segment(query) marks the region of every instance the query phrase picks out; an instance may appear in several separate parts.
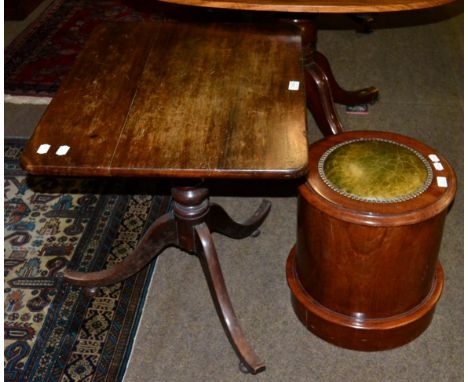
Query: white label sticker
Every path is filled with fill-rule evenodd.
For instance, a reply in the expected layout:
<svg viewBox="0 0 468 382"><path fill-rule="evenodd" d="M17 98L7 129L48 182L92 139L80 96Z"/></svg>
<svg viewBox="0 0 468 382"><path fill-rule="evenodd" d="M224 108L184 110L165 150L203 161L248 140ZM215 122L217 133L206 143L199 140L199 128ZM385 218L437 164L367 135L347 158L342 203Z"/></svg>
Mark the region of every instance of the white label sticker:
<svg viewBox="0 0 468 382"><path fill-rule="evenodd" d="M447 178L445 177L437 177L437 185L440 187L447 188L448 186L447 182Z"/></svg>
<svg viewBox="0 0 468 382"><path fill-rule="evenodd" d="M433 164L435 169L439 171L440 171L444 169L442 164L439 162L437 162Z"/></svg>
<svg viewBox="0 0 468 382"><path fill-rule="evenodd" d="M430 154L429 157L430 158L432 162L439 162L440 160L436 154Z"/></svg>
<svg viewBox="0 0 468 382"><path fill-rule="evenodd" d="M50 148L52 146L48 144L41 144L37 150L37 153L40 154L46 154Z"/></svg>
<svg viewBox="0 0 468 382"><path fill-rule="evenodd" d="M299 90L300 82L298 81L289 81L289 83L288 90L292 90L296 91Z"/></svg>
<svg viewBox="0 0 468 382"><path fill-rule="evenodd" d="M70 148L70 147L66 145L61 145L63 146L60 146L56 152L56 155L61 156L66 155Z"/></svg>

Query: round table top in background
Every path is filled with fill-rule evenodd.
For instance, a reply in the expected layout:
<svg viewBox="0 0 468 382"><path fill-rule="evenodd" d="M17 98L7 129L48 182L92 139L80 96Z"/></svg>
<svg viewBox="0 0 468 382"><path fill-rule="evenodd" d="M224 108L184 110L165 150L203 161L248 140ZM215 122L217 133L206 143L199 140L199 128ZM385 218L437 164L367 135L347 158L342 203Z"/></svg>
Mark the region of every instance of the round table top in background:
<svg viewBox="0 0 468 382"><path fill-rule="evenodd" d="M264 11L290 12L307 13L370 13L412 10L428 8L444 5L452 2L454 0L160 0L160 1L174 4L226 9L241 10Z"/></svg>

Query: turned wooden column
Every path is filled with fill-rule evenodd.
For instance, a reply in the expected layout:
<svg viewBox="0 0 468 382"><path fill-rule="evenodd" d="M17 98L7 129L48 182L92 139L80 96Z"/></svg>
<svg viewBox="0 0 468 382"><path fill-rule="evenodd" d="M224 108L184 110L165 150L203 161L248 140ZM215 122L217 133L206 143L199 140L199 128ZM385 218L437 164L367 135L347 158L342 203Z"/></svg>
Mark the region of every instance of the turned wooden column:
<svg viewBox="0 0 468 382"><path fill-rule="evenodd" d="M177 185L171 190L175 208L152 223L133 252L120 262L107 269L90 272L78 263L64 272L64 280L85 288L92 295L98 287L112 285L136 274L168 246L175 246L199 258L219 317L227 336L240 360L241 370L255 374L265 369L264 364L256 355L244 336L227 291L211 232L218 232L238 240L255 234L269 213L271 204L264 200L253 216L241 223L235 222L220 205L210 202L207 189L199 179L221 179L225 182L235 179L296 179L307 173L306 113L300 35L296 28L247 24L155 22L151 23L105 23L95 29L70 73L44 114L22 156L22 165L29 173L39 175L123 177L170 177ZM298 89L290 89L288 84L294 80L301 84ZM57 150L65 149L66 155L56 155Z"/></svg>
<svg viewBox="0 0 468 382"><path fill-rule="evenodd" d="M238 223L232 220L222 207L209 201L209 190L204 187L174 187L171 191L174 202L174 210L157 219L149 228L135 250L121 262L108 269L95 272L79 272L67 269L63 279L72 284L85 287L86 294L91 297L96 293L97 287L111 285L124 280L138 272L161 253L167 246L175 246L198 257L204 272L220 321L231 344L240 359L240 369L244 372L255 374L264 370L265 366L252 349L245 337L229 297L211 233L215 231L237 239L241 239L256 233L270 211L271 203L264 200L257 211L243 223Z"/></svg>
<svg viewBox="0 0 468 382"><path fill-rule="evenodd" d="M329 63L326 57L316 49L317 41L317 28L315 22L316 15L297 15L298 18L282 19L283 22L293 24L301 30L306 87L307 104L319 128L324 136L333 135L345 131L334 104L338 103L346 105L357 105L375 102L378 96L378 89L374 87L370 87L355 91L347 91L340 86L334 76Z"/></svg>

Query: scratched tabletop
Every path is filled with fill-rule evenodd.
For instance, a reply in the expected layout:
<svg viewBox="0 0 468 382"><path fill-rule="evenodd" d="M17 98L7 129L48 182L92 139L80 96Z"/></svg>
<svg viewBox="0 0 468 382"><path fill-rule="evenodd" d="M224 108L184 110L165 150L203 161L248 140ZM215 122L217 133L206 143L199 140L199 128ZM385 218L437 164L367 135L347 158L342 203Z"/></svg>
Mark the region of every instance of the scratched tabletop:
<svg viewBox="0 0 468 382"><path fill-rule="evenodd" d="M96 29L40 121L22 156L22 165L28 173L75 176L165 176L178 177L279 178L300 177L306 173L308 161L306 133L306 112L300 37L296 29L250 25L160 22L156 23L118 23L104 24Z"/></svg>

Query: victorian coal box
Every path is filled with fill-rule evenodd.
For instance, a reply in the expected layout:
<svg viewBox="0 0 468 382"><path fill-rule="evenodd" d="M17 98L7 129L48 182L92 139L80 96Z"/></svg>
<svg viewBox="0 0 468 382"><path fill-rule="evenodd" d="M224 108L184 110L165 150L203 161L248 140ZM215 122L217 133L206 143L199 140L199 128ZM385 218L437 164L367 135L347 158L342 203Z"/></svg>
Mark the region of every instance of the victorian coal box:
<svg viewBox="0 0 468 382"><path fill-rule="evenodd" d="M312 333L338 346L357 350L372 351L388 349L403 345L419 336L429 325L442 292L444 281L443 270L438 258L445 218L456 192L456 178L450 165L437 151L414 139L389 132L354 131L328 137L311 145L309 151L309 173L306 182L299 187L297 244L291 249L286 268L293 308L298 318Z"/></svg>

